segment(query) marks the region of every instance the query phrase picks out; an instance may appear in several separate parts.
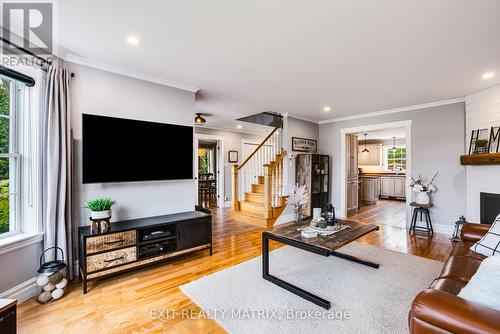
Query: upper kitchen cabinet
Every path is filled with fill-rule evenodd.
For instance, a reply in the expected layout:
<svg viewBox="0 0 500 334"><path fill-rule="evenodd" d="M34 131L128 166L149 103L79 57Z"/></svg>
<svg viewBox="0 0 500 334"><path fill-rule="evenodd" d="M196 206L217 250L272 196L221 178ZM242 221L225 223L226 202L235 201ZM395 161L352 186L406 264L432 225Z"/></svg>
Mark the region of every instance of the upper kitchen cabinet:
<svg viewBox="0 0 500 334"><path fill-rule="evenodd" d="M366 146L366 148L370 151L368 152L362 152L363 148L364 150L364 145L360 145L359 147L358 160L358 164L361 166L379 166L381 165L382 145L380 144L371 144Z"/></svg>

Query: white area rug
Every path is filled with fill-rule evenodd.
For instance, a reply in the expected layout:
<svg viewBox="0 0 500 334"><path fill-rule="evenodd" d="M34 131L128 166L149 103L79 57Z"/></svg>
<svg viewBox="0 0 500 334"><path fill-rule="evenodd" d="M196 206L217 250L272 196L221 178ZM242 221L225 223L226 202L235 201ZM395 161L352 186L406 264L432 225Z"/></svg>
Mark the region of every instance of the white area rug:
<svg viewBox="0 0 500 334"><path fill-rule="evenodd" d="M261 256L181 286L182 291L197 303L205 312L204 316L212 317L231 333L255 334L260 333L392 333L408 333L407 316L412 300L421 290L427 288L443 266L440 262L386 250L358 243L352 243L338 251L380 263L380 269L375 269L335 257L324 257L287 246L273 251L270 256L270 274L275 276L315 294L331 302L333 307L327 311L267 281L262 279L262 265Z"/></svg>

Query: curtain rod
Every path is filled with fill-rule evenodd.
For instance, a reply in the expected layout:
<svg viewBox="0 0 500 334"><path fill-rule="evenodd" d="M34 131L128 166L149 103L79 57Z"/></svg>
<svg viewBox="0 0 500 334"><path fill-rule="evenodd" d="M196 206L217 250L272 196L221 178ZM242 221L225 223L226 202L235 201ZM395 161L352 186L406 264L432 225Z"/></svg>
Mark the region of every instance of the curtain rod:
<svg viewBox="0 0 500 334"><path fill-rule="evenodd" d="M42 57L37 55L29 50L26 49L20 46L1 36L0 35L0 40L4 43L10 45L20 51L37 59L37 66L38 64L42 69L42 70L46 71L45 65L46 66L47 66L51 65L52 61L50 59L48 60ZM74 77L75 75L72 71L71 73L71 77ZM40 63L38 63L39 60Z"/></svg>

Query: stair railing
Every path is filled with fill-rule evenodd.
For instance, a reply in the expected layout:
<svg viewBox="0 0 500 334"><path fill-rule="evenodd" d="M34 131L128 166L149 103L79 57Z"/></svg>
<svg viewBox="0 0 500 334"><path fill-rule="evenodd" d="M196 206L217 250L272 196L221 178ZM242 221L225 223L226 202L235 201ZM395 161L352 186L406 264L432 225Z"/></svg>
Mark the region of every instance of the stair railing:
<svg viewBox="0 0 500 334"><path fill-rule="evenodd" d="M283 190L284 192L283 179L284 158L286 155L286 151L282 150L280 154L276 155L276 159L270 163L264 165L264 214L265 218L269 218L274 216L272 211L274 207L279 207L285 204L281 201L283 201Z"/></svg>
<svg viewBox="0 0 500 334"><path fill-rule="evenodd" d="M277 156L282 154L282 131L281 127L276 127L257 147L243 162L241 165L233 165L232 170L232 204L233 210L240 210L239 201L244 198L244 192L250 192L252 184L257 184L259 176L264 176L265 170L264 165L272 163L276 158ZM263 202L266 206L266 201Z"/></svg>

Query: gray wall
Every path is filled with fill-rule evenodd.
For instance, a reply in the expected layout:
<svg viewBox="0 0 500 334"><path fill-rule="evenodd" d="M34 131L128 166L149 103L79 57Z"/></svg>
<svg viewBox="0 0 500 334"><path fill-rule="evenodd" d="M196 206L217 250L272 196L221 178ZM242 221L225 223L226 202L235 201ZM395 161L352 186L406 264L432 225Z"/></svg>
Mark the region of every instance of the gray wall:
<svg viewBox="0 0 500 334"><path fill-rule="evenodd" d="M39 260L43 247L43 242L38 242L2 255L0 257L0 292L3 292L12 288L35 277L37 271L39 267Z"/></svg>
<svg viewBox="0 0 500 334"><path fill-rule="evenodd" d="M321 153L330 155L333 167L331 186L333 190L331 200L334 206L339 207L340 179L340 165L341 145L340 129L396 121L412 120L412 174L431 177L437 170L441 173L435 181L438 191L432 195L434 206L431 210L431 215L435 224L452 226L459 216L465 213L465 168L460 165L459 157L464 151L465 103L454 104L377 116L324 124L320 125Z"/></svg>
<svg viewBox="0 0 500 334"><path fill-rule="evenodd" d="M292 137L298 137L310 139L318 140L318 149L320 146L319 124L298 119L292 117L288 117L288 129L287 138L288 136L287 144L288 158L292 152L293 158L288 160L288 181L287 185L295 185L295 158L297 154L302 154L305 152L300 152L292 151Z"/></svg>
<svg viewBox="0 0 500 334"><path fill-rule="evenodd" d="M117 220L194 210L196 192L193 180L183 181L144 182L83 185L81 181L81 114L86 113L193 126L195 97L192 93L73 64L67 63L67 67L76 74L72 81L72 123L74 142L74 188L73 223L75 227L88 224L88 212L82 208L82 203L93 197L109 196L119 201L113 212L113 220ZM41 242L0 255L0 293L33 278L39 265L38 260L43 247ZM140 162L140 152L135 152L134 158ZM169 147L164 147L166 153Z"/></svg>
<svg viewBox="0 0 500 334"><path fill-rule="evenodd" d="M204 134L216 136L224 137L224 150L223 154L224 164L224 189L225 187L224 196L228 198L225 200L230 201L232 198L232 181L231 170L233 163L228 163L228 151L233 150L238 151L238 164L242 162L242 139L247 139L260 141L264 139L264 136L255 135L236 132L226 131L207 128L199 127L195 127L195 133L200 134Z"/></svg>
<svg viewBox="0 0 500 334"><path fill-rule="evenodd" d="M292 151L292 137L298 137L318 140L318 148L320 147L319 124L302 120L291 117L288 117L287 124L287 137L286 142L287 156L286 160L287 176L286 186L289 190L295 183L295 158L297 154L301 154L305 152ZM278 220L276 224L284 223L293 219L292 215L294 210L289 206L287 206L281 215L282 219Z"/></svg>
<svg viewBox="0 0 500 334"><path fill-rule="evenodd" d="M82 208L82 202L97 197L108 196L119 202L113 209L113 221L166 214L194 210L196 194L194 180L178 181L166 181L136 182L101 184L82 184L81 157L81 118L83 113L175 124L193 126L195 107L195 98L193 93L85 67L73 64L69 64L68 68L76 74L72 83L72 120L73 136L75 140L74 165L74 210L73 217L75 226L88 224L88 211ZM158 143L158 154L168 155L168 146L173 143ZM140 164L141 152L131 152L131 158ZM175 157L172 157L172 163L175 163Z"/></svg>

